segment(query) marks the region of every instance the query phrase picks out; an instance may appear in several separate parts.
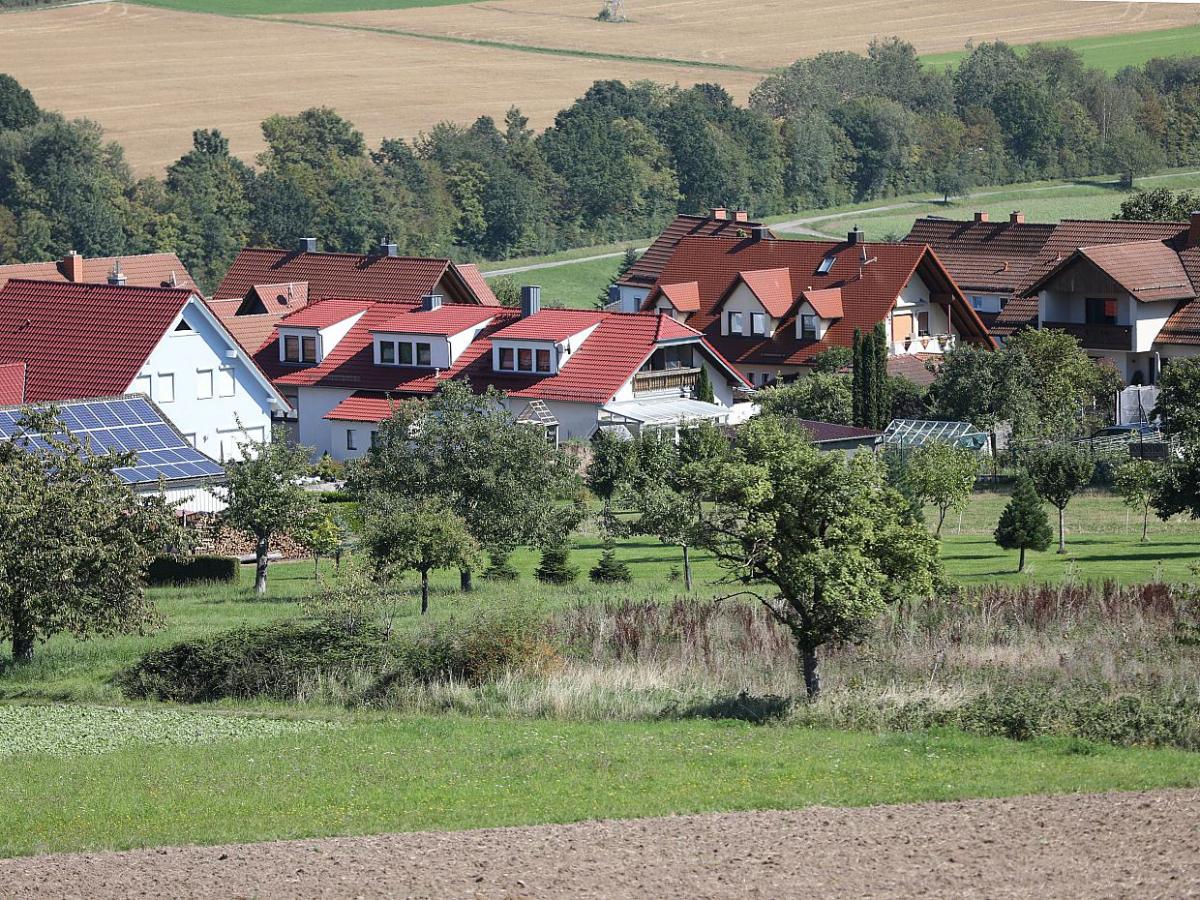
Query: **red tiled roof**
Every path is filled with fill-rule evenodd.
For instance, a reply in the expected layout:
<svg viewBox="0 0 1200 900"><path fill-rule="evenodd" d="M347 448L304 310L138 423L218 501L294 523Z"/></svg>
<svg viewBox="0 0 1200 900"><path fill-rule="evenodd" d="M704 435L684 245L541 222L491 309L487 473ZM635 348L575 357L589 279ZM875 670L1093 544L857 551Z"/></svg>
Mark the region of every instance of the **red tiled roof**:
<svg viewBox="0 0 1200 900"><path fill-rule="evenodd" d="M986 328L955 286L935 254L926 246L905 243L851 244L847 242L706 238L682 239L662 273L662 283L698 282L702 309L688 318L688 324L700 331L725 358L738 363L763 366L806 365L813 356L831 347L851 347L855 328L867 330L884 320L913 274L919 272L933 292L950 297L953 323L967 341L993 346ZM800 292L841 289L843 315L834 321L821 340L800 340L796 335L794 309L782 318L773 337L721 336L720 303L740 273L782 268L790 269L792 286ZM828 255L835 260L825 275L816 274L818 267Z"/></svg>
<svg viewBox="0 0 1200 900"><path fill-rule="evenodd" d="M484 306L501 306L500 302L495 295L483 274L475 264L461 264L455 264L460 275Z"/></svg>
<svg viewBox="0 0 1200 900"><path fill-rule="evenodd" d="M23 403L25 399L25 386L26 366L25 362L10 362L8 363L0 363L0 405L18 405Z"/></svg>
<svg viewBox="0 0 1200 900"><path fill-rule="evenodd" d="M821 290L809 290L801 292L800 299L810 305L818 316L824 319L838 319L844 315L844 309L842 301L842 288L828 288Z"/></svg>
<svg viewBox="0 0 1200 900"><path fill-rule="evenodd" d="M836 441L873 438L880 436L881 432L876 430L815 420L798 419L794 421L810 434L811 440L815 443L830 441Z"/></svg>
<svg viewBox="0 0 1200 900"><path fill-rule="evenodd" d="M908 243L929 244L963 291L1009 295L1026 283L1030 270L1040 259L1043 248L1057 226L1050 223L956 221L934 217L916 219L910 232L903 240Z"/></svg>
<svg viewBox="0 0 1200 900"><path fill-rule="evenodd" d="M278 284L253 286L244 298L208 301L207 305L241 346L251 354L273 336L275 324L285 316L308 305L308 282L286 282Z"/></svg>
<svg viewBox="0 0 1200 900"><path fill-rule="evenodd" d="M324 418L330 420L375 423L390 418L398 401L386 395L362 391L358 391L335 406Z"/></svg>
<svg viewBox="0 0 1200 900"><path fill-rule="evenodd" d="M991 327L992 333L999 337L1006 337L1023 328L1036 326L1039 312L1039 299L1035 297L1018 297L1009 299L1002 310L996 317Z"/></svg>
<svg viewBox="0 0 1200 900"><path fill-rule="evenodd" d="M254 286L290 282L307 282L310 300L334 298L361 299L383 302L416 302L426 294L444 291L448 302L492 304L496 297L489 291L485 298L476 294L463 273L447 259L330 253L310 253L278 249L246 248L240 252L214 295L215 299L243 298Z"/></svg>
<svg viewBox="0 0 1200 900"><path fill-rule="evenodd" d="M328 299L309 305L285 316L279 321L279 325L291 328L313 328L322 329L344 321L370 308L374 304L363 300Z"/></svg>
<svg viewBox="0 0 1200 900"><path fill-rule="evenodd" d="M773 318L782 318L791 310L796 298L792 288L790 268L783 267L774 269L743 271L739 272L734 284L725 295L731 293L738 280L745 284Z"/></svg>
<svg viewBox="0 0 1200 900"><path fill-rule="evenodd" d="M372 329L373 331L382 332L448 336L459 334L496 316L498 309L459 305L445 305L435 310L420 310L413 312L405 312Z"/></svg>
<svg viewBox="0 0 1200 900"><path fill-rule="evenodd" d="M38 402L115 395L126 391L165 332L193 294L192 290L50 282L13 279L0 290L0 359L26 363L25 401Z"/></svg>
<svg viewBox="0 0 1200 900"><path fill-rule="evenodd" d="M696 281L691 282L660 285L655 294L666 298L673 308L681 312L689 313L698 311L700 307L700 301L698 285Z"/></svg>
<svg viewBox="0 0 1200 900"><path fill-rule="evenodd" d="M935 373L927 367L927 363L934 358L928 355L910 355L890 356L887 361L887 373L892 376L902 377L922 387L927 387L932 384L935 379Z"/></svg>
<svg viewBox="0 0 1200 900"><path fill-rule="evenodd" d="M1080 248L1046 273L1025 291L1030 294L1035 293L1065 270L1085 259L1114 281L1129 294L1141 302L1194 299L1196 294L1179 254L1162 241L1146 241L1100 245Z"/></svg>
<svg viewBox="0 0 1200 900"><path fill-rule="evenodd" d="M175 253L153 253L118 257L82 258L83 276L78 283L105 284L118 259L127 285L149 287L175 287L197 290L192 278ZM0 266L0 288L11 279L28 279L63 283L68 282L66 266L62 260L44 262L24 263Z"/></svg>
<svg viewBox="0 0 1200 900"><path fill-rule="evenodd" d="M532 316L521 318L494 333L491 337L512 340L553 341L562 341L587 329L603 320L606 316L604 312L572 309L541 309Z"/></svg>
<svg viewBox="0 0 1200 900"><path fill-rule="evenodd" d="M686 237L738 237L749 236L752 229L761 223L735 221L731 219L714 219L704 216L682 214L677 216L617 283L622 286L639 287L650 287L660 280L660 275L679 241Z"/></svg>
<svg viewBox="0 0 1200 900"><path fill-rule="evenodd" d="M285 282L276 284L255 285L249 293L261 303L262 309L268 312L277 309L288 311L293 311L308 304L308 282Z"/></svg>
<svg viewBox="0 0 1200 900"><path fill-rule="evenodd" d="M300 368L280 363L276 338L260 349L255 358L279 386L316 386L374 392L378 395L428 395L435 391L441 380L464 377L477 391L492 385L514 396L598 404L609 403L662 341L688 336L698 338L694 331L659 314L625 314L572 310L544 310L536 315L550 314L576 320L571 335L595 323L596 329L572 354L560 373L550 376L493 371L492 364L492 336L521 321L519 310L496 308L494 321L465 349L450 368L437 373L433 368L374 366L372 332L396 318L396 305L383 303L373 305L319 365ZM728 364L705 342L702 347L721 366L729 370ZM730 370L730 378L742 379Z"/></svg>

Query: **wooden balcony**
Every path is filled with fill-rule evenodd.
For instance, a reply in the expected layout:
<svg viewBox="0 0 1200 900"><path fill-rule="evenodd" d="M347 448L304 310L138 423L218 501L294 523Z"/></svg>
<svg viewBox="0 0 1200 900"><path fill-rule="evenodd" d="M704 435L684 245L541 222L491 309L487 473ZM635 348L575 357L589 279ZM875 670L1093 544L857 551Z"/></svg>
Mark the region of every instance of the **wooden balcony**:
<svg viewBox="0 0 1200 900"><path fill-rule="evenodd" d="M1077 338L1085 349L1127 351L1132 350L1132 326L1100 324L1088 324L1065 322L1043 321L1041 327L1061 330Z"/></svg>
<svg viewBox="0 0 1200 900"><path fill-rule="evenodd" d="M635 394L652 393L667 391L680 392L694 388L700 369L696 368L676 368L674 369L642 371L635 374L633 382L633 390Z"/></svg>

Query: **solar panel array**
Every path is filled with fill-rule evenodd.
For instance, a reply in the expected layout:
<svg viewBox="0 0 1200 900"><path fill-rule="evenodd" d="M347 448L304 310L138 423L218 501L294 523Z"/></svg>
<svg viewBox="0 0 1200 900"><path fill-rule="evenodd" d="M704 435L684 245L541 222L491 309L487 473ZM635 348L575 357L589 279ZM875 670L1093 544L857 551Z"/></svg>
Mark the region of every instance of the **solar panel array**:
<svg viewBox="0 0 1200 900"><path fill-rule="evenodd" d="M88 443L97 452L136 453L136 465L115 469L122 479L131 484L157 483L160 477L169 481L190 478L220 476L224 474L224 468L190 446L148 401L139 397L74 402L59 406L60 420L67 430ZM21 409L0 410L0 439L11 439L24 432L18 425L22 415ZM38 449L50 449L44 437L33 435L28 437L30 445Z"/></svg>

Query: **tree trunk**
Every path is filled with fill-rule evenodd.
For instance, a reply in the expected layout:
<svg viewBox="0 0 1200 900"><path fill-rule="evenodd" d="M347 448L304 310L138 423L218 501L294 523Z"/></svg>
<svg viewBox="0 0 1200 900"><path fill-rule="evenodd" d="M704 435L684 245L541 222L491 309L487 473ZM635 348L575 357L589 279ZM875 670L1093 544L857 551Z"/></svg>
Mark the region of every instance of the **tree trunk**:
<svg viewBox="0 0 1200 900"><path fill-rule="evenodd" d="M947 511L947 508L943 507L939 507L939 516L937 526L935 532L935 538L940 538L940 537Z"/></svg>
<svg viewBox="0 0 1200 900"><path fill-rule="evenodd" d="M1066 553L1064 515L1065 508L1058 508L1058 521L1059 543L1057 552L1061 555Z"/></svg>
<svg viewBox="0 0 1200 900"><path fill-rule="evenodd" d="M807 697L811 700L815 700L820 692L820 683L817 653L815 648L803 648L802 653L802 667Z"/></svg>
<svg viewBox="0 0 1200 900"><path fill-rule="evenodd" d="M460 589L464 592L469 592L473 590L473 574L471 569L460 569Z"/></svg>
<svg viewBox="0 0 1200 900"><path fill-rule="evenodd" d="M1148 538L1148 525L1149 509L1148 507L1144 509L1143 516L1143 525L1142 529L1141 542L1147 542Z"/></svg>
<svg viewBox="0 0 1200 900"><path fill-rule="evenodd" d="M421 570L421 614L424 615L428 612L429 604L429 580L428 569Z"/></svg>
<svg viewBox="0 0 1200 900"><path fill-rule="evenodd" d="M12 638L11 643L13 664L27 664L32 662L35 639L33 628L24 615L19 611L14 613L12 621Z"/></svg>
<svg viewBox="0 0 1200 900"><path fill-rule="evenodd" d="M1023 573L1025 568L1025 564L1026 548L1022 546L1019 551L1019 562L1018 573Z"/></svg>
<svg viewBox="0 0 1200 900"><path fill-rule="evenodd" d="M314 554L314 577L319 576L319 555Z"/></svg>
<svg viewBox="0 0 1200 900"><path fill-rule="evenodd" d="M258 538L256 545L256 570L255 593L259 595L265 595L267 588L267 576L269 545L268 538Z"/></svg>
<svg viewBox="0 0 1200 900"><path fill-rule="evenodd" d="M683 562L685 585L686 590L690 593L692 591L693 583L692 572L690 560L690 549L688 544L682 545L683 557Z"/></svg>

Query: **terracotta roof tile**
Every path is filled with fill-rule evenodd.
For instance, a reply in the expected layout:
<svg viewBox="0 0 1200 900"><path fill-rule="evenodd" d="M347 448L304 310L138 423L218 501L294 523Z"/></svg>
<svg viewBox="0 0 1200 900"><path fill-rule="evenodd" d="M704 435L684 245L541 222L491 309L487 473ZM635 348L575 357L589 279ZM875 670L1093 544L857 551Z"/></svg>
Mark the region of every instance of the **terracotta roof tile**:
<svg viewBox="0 0 1200 900"><path fill-rule="evenodd" d="M384 332L448 336L457 335L493 318L497 315L497 309L460 305L447 305L435 310L419 310L412 312L405 312L373 328L373 331Z"/></svg>
<svg viewBox="0 0 1200 900"><path fill-rule="evenodd" d="M775 318L782 318L790 311L796 299L791 282L791 270L786 267L772 269L741 271L735 280L744 283L755 296L770 315Z"/></svg>
<svg viewBox="0 0 1200 900"><path fill-rule="evenodd" d="M306 306L279 319L279 325L291 328L313 328L322 329L344 321L364 312L373 305L370 301L338 299L327 299Z"/></svg>
<svg viewBox="0 0 1200 900"><path fill-rule="evenodd" d="M519 319L494 333L492 337L510 340L520 340L563 341L597 324L606 318L606 314L598 311L567 309L543 309L531 316Z"/></svg>
<svg viewBox="0 0 1200 900"><path fill-rule="evenodd" d="M874 438L880 436L882 432L870 429L815 420L797 419L794 422L803 428L809 433L813 442L837 441L861 438Z"/></svg>
<svg viewBox="0 0 1200 900"><path fill-rule="evenodd" d="M197 290L192 278L175 253L154 253L116 257L82 258L83 276L78 283L105 284L118 259L127 285L147 287L175 287ZM0 288L11 279L27 279L57 282L68 282L65 265L62 260L44 262L24 263L0 266Z"/></svg>
<svg viewBox="0 0 1200 900"><path fill-rule="evenodd" d="M665 284L659 286L656 290L656 297L661 296L666 298L673 308L681 312L689 313L698 311L700 307L700 301L698 283L693 281L683 283Z"/></svg>
<svg viewBox="0 0 1200 900"><path fill-rule="evenodd" d="M1125 243L1099 245L1080 248L1042 276L1040 280L1027 288L1027 293L1034 293L1069 267L1085 259L1109 277L1136 299L1142 302L1195 299L1196 293L1178 253L1162 241L1145 240Z"/></svg>
<svg viewBox="0 0 1200 900"><path fill-rule="evenodd" d="M25 397L26 363L22 362L11 362L7 363L0 363L0 405L18 405L24 403Z"/></svg>
<svg viewBox="0 0 1200 900"><path fill-rule="evenodd" d="M637 287L650 287L660 280L660 275L679 241L686 237L738 237L749 236L752 228L759 227L761 223L728 219L715 219L705 216L682 214L676 217L617 283L624 286Z"/></svg>
<svg viewBox="0 0 1200 900"><path fill-rule="evenodd" d="M822 318L831 320L843 317L844 313L841 288L828 288L821 290L809 290L801 292L800 299L810 305L816 314Z"/></svg>
<svg viewBox="0 0 1200 900"><path fill-rule="evenodd" d="M738 364L765 366L806 365L813 356L831 347L851 347L855 328L869 330L884 319L912 275L919 270L933 290L952 296L954 323L970 340L992 346L986 328L963 298L933 252L923 245L896 243L850 244L846 242L783 240L756 240L706 237L681 239L662 273L662 284L697 281L702 309L689 317L688 324L701 332L724 357ZM821 340L801 340L796 335L794 311L783 317L773 337L721 336L720 304L740 273L783 268L791 271L790 283L797 292L841 289L843 316L835 320ZM826 256L835 260L825 275L816 272Z"/></svg>
<svg viewBox="0 0 1200 900"><path fill-rule="evenodd" d="M483 274L475 264L456 264L457 270L477 297L482 305L489 306L501 306L500 301L495 295Z"/></svg>
<svg viewBox="0 0 1200 900"><path fill-rule="evenodd" d="M26 363L26 402L40 402L121 394L126 391L165 332L193 294L192 290L50 282L12 279L0 291L0 359Z"/></svg>
<svg viewBox="0 0 1200 900"><path fill-rule="evenodd" d="M1026 283L1030 270L1040 259L1043 248L1055 229L1055 224L1002 221L993 222L959 221L932 217L917 218L904 242L930 245L963 291L1009 295Z"/></svg>

